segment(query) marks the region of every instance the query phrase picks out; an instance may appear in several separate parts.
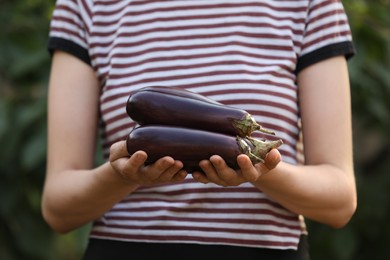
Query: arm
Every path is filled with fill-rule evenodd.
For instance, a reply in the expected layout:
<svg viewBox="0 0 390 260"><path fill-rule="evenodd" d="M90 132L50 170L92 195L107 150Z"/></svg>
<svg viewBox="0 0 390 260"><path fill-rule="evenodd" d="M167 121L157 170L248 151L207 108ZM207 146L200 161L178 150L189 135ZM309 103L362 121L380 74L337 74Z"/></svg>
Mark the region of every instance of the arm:
<svg viewBox="0 0 390 260"><path fill-rule="evenodd" d="M327 224L334 227L342 227L349 221L356 209L357 199L354 175L352 149L352 134L350 100L350 89L347 65L344 57L336 57L321 62L302 71L298 77L299 93L303 129L305 157L305 166L294 166L282 162L271 174L263 176L255 185L261 189L287 208L296 213L301 214L310 219Z"/></svg>
<svg viewBox="0 0 390 260"><path fill-rule="evenodd" d="M97 218L140 185L170 181L177 181L183 179L186 175L185 171L180 171L182 164L169 157L164 158L145 168L144 163L147 156L144 152L139 151L129 158L124 141L113 144L110 150L110 160L97 168L93 168L95 152L98 114L98 106L100 87L92 68L78 59L64 52L56 52L53 57L49 86L48 109L48 143L47 170L42 199L42 212L45 219L52 228L58 232L63 233L79 227Z"/></svg>
<svg viewBox="0 0 390 260"><path fill-rule="evenodd" d="M356 209L357 199L354 175L352 151L352 138L349 81L347 65L344 57L335 57L311 66L302 71L298 77L305 155L305 166L299 166L291 165L280 161L280 155L276 149L268 154L265 164L259 164L253 167L247 157L240 155L237 160L242 170L235 179L231 170L227 170L223 161L217 155L210 158L211 163L202 162L204 171L208 173L208 179L200 174L194 176L197 180L205 183L210 181L224 185L236 185L245 180L251 181L260 189L289 210L313 220L335 227L342 227L348 222Z"/></svg>

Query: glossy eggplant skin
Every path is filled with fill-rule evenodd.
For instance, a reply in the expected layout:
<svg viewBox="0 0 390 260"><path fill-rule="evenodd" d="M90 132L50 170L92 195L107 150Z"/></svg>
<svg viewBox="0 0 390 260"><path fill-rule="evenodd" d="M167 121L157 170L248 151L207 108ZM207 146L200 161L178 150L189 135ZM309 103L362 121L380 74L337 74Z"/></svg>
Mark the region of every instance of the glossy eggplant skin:
<svg viewBox="0 0 390 260"><path fill-rule="evenodd" d="M233 168L237 168L236 158L241 152L240 148L235 137L223 134L194 129L187 128L156 125L144 126L135 128L131 131L126 140L128 153L130 155L139 150L143 150L148 154L148 158L146 164L152 163L165 156L170 156L176 160L182 161L184 165L184 169L188 172L196 171L202 171L198 165L201 160L208 159L212 155L217 154L224 158L229 166Z"/></svg>
<svg viewBox="0 0 390 260"><path fill-rule="evenodd" d="M253 163L263 162L266 155L272 148L276 148L283 143L281 140L267 142L250 138L245 138L201 130L180 127L157 125L151 125L147 126L140 126L132 130L129 134L126 141L127 150L130 155L139 150L143 150L149 155L146 164L152 163L165 156L170 156L176 160L182 161L187 172L200 171L199 162L202 160L208 159L213 155L219 155L224 159L228 166L234 169L239 169L236 159L239 154L247 154Z"/></svg>
<svg viewBox="0 0 390 260"><path fill-rule="evenodd" d="M222 103L206 97L206 96L187 90L183 88L175 87L171 87L155 85L156 86L151 86L142 88L138 90L137 91L137 92L144 91L151 91L173 95L180 97L193 99L210 103L223 105L222 104Z"/></svg>
<svg viewBox="0 0 390 260"><path fill-rule="evenodd" d="M140 125L148 125L155 124L185 127L222 133L234 136L238 135L242 137L251 136L252 132L258 130L270 134L274 133L262 128L247 111L229 106L216 102L207 101L207 98L195 93L187 93L179 89L173 89L161 87L154 88L150 87L133 93L129 96L126 107L127 114Z"/></svg>

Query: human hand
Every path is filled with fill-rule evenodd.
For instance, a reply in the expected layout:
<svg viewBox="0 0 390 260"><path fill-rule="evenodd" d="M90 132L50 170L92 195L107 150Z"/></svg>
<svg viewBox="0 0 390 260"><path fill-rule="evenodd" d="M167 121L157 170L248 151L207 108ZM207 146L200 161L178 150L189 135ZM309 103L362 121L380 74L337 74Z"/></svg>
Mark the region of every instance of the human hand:
<svg viewBox="0 0 390 260"><path fill-rule="evenodd" d="M183 163L172 158L173 157L166 156L158 160L154 164L144 165L148 155L143 151L138 151L129 156L126 145L126 141L120 141L113 144L110 148L110 153L109 162L116 173L124 180L133 184L146 185L170 182L175 182L184 180L188 173L183 169Z"/></svg>
<svg viewBox="0 0 390 260"><path fill-rule="evenodd" d="M264 163L260 163L253 165L251 161L247 155L242 154L237 157L237 162L240 168L239 170L235 170L229 167L224 160L220 156L216 155L211 156L209 160L203 160L199 164L203 171L203 173L197 172L192 173L194 179L202 183L214 183L223 186L237 186L246 182L255 182L264 174L275 168L281 160L281 155L277 149L272 149L265 158Z"/></svg>

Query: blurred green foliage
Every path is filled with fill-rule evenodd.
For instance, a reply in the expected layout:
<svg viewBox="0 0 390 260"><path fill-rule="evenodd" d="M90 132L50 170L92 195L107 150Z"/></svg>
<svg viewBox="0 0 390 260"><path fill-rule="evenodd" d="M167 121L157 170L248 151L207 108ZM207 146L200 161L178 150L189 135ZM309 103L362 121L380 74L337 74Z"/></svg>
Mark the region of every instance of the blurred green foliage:
<svg viewBox="0 0 390 260"><path fill-rule="evenodd" d="M46 142L46 103L47 87L50 59L46 47L50 17L55 1L33 0L1 0L0 6L0 118L0 260L21 260L78 259L85 248L88 226L67 235L58 235L52 232L42 219L40 209L40 199L45 170ZM335 260L384 259L390 258L390 221L390 163L390 71L390 0L343 0L350 20L358 54L349 63L350 67L354 129L355 165L359 199L358 210L352 220L344 229L336 230L308 221L311 254L314 260L329 259Z"/></svg>
<svg viewBox="0 0 390 260"><path fill-rule="evenodd" d="M16 260L25 259L29 260L60 259L79 259L79 255L85 244L83 237L87 233L83 229L65 236L59 236L53 233L42 220L40 209L40 199L45 170L46 142L46 102L47 86L50 58L46 49L49 21L54 1L34 0L19 1L1 0L0 6L0 150L0 260Z"/></svg>
<svg viewBox="0 0 390 260"><path fill-rule="evenodd" d="M316 223L308 222L312 255L315 260L327 259L353 260L390 259L390 224L389 220L390 214L390 107L390 0L343 0L352 28L357 54L349 63L350 69L354 131L354 141L355 167L358 191L358 209L351 222L344 228L340 230L334 230Z"/></svg>

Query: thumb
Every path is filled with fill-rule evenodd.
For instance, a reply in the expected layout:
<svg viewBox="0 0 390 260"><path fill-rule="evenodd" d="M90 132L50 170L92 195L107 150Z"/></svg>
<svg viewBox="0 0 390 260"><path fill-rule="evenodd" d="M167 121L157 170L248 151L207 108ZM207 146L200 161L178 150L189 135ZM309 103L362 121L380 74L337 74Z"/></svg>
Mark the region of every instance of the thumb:
<svg viewBox="0 0 390 260"><path fill-rule="evenodd" d="M275 168L278 165L281 160L281 156L280 152L276 149L274 147L266 156L264 162L265 167L269 170L271 170Z"/></svg>

